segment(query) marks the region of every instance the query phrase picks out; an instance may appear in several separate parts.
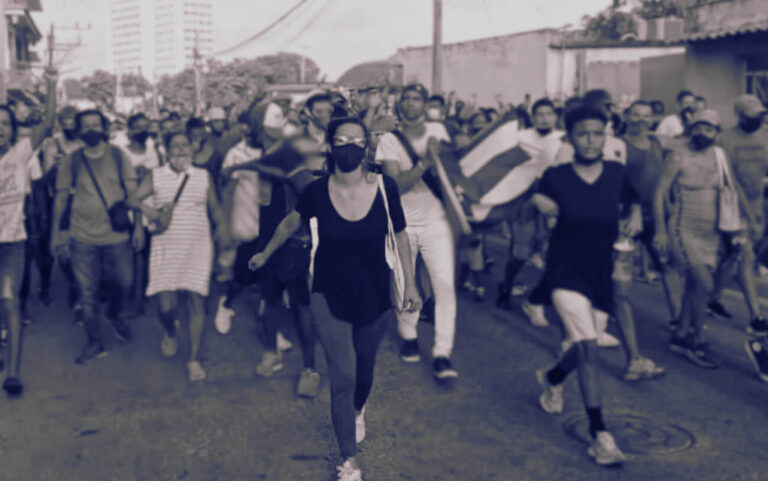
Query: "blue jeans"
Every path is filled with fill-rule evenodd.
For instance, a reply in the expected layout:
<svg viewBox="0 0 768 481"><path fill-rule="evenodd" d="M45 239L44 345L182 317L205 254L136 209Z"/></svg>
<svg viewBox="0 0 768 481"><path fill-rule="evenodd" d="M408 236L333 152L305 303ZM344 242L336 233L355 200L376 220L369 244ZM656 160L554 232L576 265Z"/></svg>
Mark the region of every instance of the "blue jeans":
<svg viewBox="0 0 768 481"><path fill-rule="evenodd" d="M71 243L71 263L78 286L85 330L89 343L101 343L101 338L97 304L97 297L100 287L104 286L107 296L107 303L106 316L113 321L117 320L133 280L133 251L129 241L107 245L93 245L79 242L73 239Z"/></svg>

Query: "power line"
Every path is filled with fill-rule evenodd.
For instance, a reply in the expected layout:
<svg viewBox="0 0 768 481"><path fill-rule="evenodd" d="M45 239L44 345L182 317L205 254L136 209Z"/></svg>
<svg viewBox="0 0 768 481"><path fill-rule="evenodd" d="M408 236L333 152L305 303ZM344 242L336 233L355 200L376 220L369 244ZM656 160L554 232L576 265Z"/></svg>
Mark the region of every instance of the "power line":
<svg viewBox="0 0 768 481"><path fill-rule="evenodd" d="M331 0L326 0L321 6L320 8L296 34L288 40L282 44L279 49L281 50L288 46L292 45L295 41L303 35L307 33L317 22L321 18L325 12L327 7Z"/></svg>
<svg viewBox="0 0 768 481"><path fill-rule="evenodd" d="M275 27L281 23L292 14L301 7L306 4L309 0L300 0L297 4L290 9L276 20L265 28L255 34L249 38L232 47L215 53L209 56L217 56L226 54L239 49L258 39L270 31Z"/></svg>

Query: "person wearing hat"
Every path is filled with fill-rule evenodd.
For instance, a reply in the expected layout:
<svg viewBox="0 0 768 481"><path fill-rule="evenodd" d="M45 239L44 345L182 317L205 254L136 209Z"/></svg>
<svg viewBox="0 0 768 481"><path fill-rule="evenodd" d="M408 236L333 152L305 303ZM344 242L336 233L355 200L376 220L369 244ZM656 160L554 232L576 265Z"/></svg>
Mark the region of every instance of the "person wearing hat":
<svg viewBox="0 0 768 481"><path fill-rule="evenodd" d="M680 317L672 326L673 332L669 344L670 350L683 355L696 365L706 368L718 368L718 363L712 354L704 334L706 303L714 288L713 274L716 268L722 235L720 228L724 217L728 215L727 209L720 211L721 194L729 188L736 192L740 211L747 217L747 224L752 232L755 224L748 202L739 183L730 181L735 176L722 147L716 145L721 123L717 112L710 109L695 112L691 119L691 135L688 142L674 149L669 156L654 196L654 216L656 227L654 242L658 252L669 255L671 265L679 271L685 286ZM665 201L673 191L675 202L671 212L665 210ZM744 244L744 235L738 235L731 241L735 244Z"/></svg>
<svg viewBox="0 0 768 481"><path fill-rule="evenodd" d="M716 277L716 286L708 306L711 311L723 317L730 318L730 313L718 302L734 266L738 260L740 282L751 318L749 332L763 335L768 334L768 322L761 315L755 275L755 247L759 247L763 239L765 227L765 219L763 203L763 180L768 172L768 129L763 128L763 122L766 112L765 107L757 96L745 94L737 98L734 104L734 110L738 120L738 125L723 131L719 138L719 142L724 149L731 163L735 176L744 192L755 220L754 231L748 236L743 236L744 245L733 245L732 241L726 244L726 255L721 260Z"/></svg>
<svg viewBox="0 0 768 481"><path fill-rule="evenodd" d="M207 113L207 122L212 136L220 139L227 129L227 118L224 109L220 107L211 107Z"/></svg>

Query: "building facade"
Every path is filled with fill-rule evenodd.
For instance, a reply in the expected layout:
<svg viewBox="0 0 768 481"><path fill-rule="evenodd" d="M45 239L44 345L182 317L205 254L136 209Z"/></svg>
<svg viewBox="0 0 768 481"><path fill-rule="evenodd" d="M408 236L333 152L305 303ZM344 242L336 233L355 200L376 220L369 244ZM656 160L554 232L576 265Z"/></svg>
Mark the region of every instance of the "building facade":
<svg viewBox="0 0 768 481"><path fill-rule="evenodd" d="M29 89L33 82L32 72L31 68L33 63L39 62L40 58L32 48L42 39L42 35L32 17L30 12L42 12L42 7L39 0L0 0L5 2L5 13L8 32L8 50L5 54L6 62L5 68L8 73L6 88L10 90L22 90Z"/></svg>
<svg viewBox="0 0 768 481"><path fill-rule="evenodd" d="M164 75L175 74L194 64L196 50L202 57L213 52L213 0L112 0L110 13L111 17L108 32L108 65L110 71L120 74L141 74L153 82Z"/></svg>

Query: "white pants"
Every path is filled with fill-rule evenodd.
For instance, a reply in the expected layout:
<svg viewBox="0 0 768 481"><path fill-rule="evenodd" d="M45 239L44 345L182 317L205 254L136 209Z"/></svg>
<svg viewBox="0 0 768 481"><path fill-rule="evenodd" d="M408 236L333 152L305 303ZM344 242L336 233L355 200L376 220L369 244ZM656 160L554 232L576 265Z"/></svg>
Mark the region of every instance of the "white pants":
<svg viewBox="0 0 768 481"><path fill-rule="evenodd" d="M555 289L552 293L552 301L567 331L567 342L578 342L588 340L596 340L599 334L606 329L608 314L600 310L593 308L591 301L581 293L563 289Z"/></svg>
<svg viewBox="0 0 768 481"><path fill-rule="evenodd" d="M455 286L455 249L454 234L448 221L445 218L425 226L408 226L406 230L410 245L412 266L415 266L417 256L420 252L427 269L432 287L435 303L435 338L433 350L433 357L450 357L454 342L457 304ZM406 340L412 340L417 338L418 312L402 312L397 314L398 320L398 329L402 338Z"/></svg>

